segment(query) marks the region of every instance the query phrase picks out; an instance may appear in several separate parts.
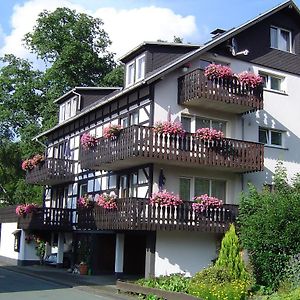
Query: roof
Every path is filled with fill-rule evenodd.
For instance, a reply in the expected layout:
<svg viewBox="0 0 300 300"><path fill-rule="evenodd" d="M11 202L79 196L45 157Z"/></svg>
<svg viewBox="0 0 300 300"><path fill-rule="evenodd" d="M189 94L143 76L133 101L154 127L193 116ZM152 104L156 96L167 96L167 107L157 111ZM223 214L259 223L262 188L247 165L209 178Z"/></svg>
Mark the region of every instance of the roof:
<svg viewBox="0 0 300 300"><path fill-rule="evenodd" d="M144 41L144 42L140 44L125 54L119 58L119 61L124 62L128 60L134 53L141 51L147 46L153 46L170 47L187 48L191 48L195 49L201 47L200 45L190 44L185 43L165 42L155 41L157 42L151 41Z"/></svg>
<svg viewBox="0 0 300 300"><path fill-rule="evenodd" d="M288 0L277 6L273 8L246 22L238 27L231 29L208 42L202 47L195 49L195 50L183 55L171 62L157 69L150 73L145 77L143 81L139 81L133 85L122 90L119 93L109 96L103 101L78 114L62 123L59 124L33 138L36 139L51 132L64 125L101 106L109 102L114 100L119 97L124 95L145 84L151 83L164 76L170 72L200 55L208 51L214 47L226 41L237 34L250 27L265 19L271 15L287 7L294 8L300 17L300 11L292 0ZM146 44L162 44L159 42L146 42L141 44L125 55L124 57L135 51L141 47ZM174 45L174 43L162 43L167 44ZM180 45L186 45L184 44L177 44Z"/></svg>
<svg viewBox="0 0 300 300"><path fill-rule="evenodd" d="M66 98L70 95L70 94L79 92L80 91L89 90L93 91L93 90L97 91L98 90L120 90L123 88L121 87L76 87L66 93L52 102L57 103Z"/></svg>

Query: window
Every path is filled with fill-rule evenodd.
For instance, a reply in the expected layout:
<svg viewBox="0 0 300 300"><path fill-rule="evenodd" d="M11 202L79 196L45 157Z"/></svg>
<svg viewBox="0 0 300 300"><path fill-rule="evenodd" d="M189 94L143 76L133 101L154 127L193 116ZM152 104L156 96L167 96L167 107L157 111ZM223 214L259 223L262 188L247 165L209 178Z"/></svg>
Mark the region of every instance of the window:
<svg viewBox="0 0 300 300"><path fill-rule="evenodd" d="M225 202L226 196L226 181L196 177L194 178L187 178L183 177L179 179L179 195L182 200L186 201L190 201L196 196L206 194L216 197Z"/></svg>
<svg viewBox="0 0 300 300"><path fill-rule="evenodd" d="M135 63L133 62L129 64L128 63L126 70L127 68L126 73L126 86L129 86L133 84L134 83L135 71Z"/></svg>
<svg viewBox="0 0 300 300"><path fill-rule="evenodd" d="M197 129L202 128L207 128L219 130L226 134L226 123L225 121L212 119L198 117L192 116L188 116L182 115L181 117L181 121L183 128L186 132L195 132Z"/></svg>
<svg viewBox="0 0 300 300"><path fill-rule="evenodd" d="M292 36L291 32L285 29L280 28L273 26L271 26L270 30L270 34L271 48L273 48L284 51L291 52L292 52Z"/></svg>
<svg viewBox="0 0 300 300"><path fill-rule="evenodd" d="M283 146L283 132L269 129L263 128L259 128L259 142L260 142L267 145L279 146Z"/></svg>
<svg viewBox="0 0 300 300"><path fill-rule="evenodd" d="M88 184L86 183L82 184L79 186L79 197L81 197L88 193Z"/></svg>
<svg viewBox="0 0 300 300"><path fill-rule="evenodd" d="M269 74L263 73L259 73L259 75L263 78L264 82L264 88L272 90L280 91L283 92L283 86L284 78L276 76Z"/></svg>
<svg viewBox="0 0 300 300"><path fill-rule="evenodd" d="M136 82L140 80L144 79L145 75L145 67L146 55L144 54L142 54L126 65L126 86L128 86L132 85Z"/></svg>
<svg viewBox="0 0 300 300"><path fill-rule="evenodd" d="M136 59L136 81L143 79L145 74L145 54L141 56Z"/></svg>
<svg viewBox="0 0 300 300"><path fill-rule="evenodd" d="M77 109L77 96L71 99L60 105L59 118L59 122L62 122L76 115Z"/></svg>
<svg viewBox="0 0 300 300"><path fill-rule="evenodd" d="M130 112L128 117L128 115L120 119L120 125L123 127L121 128L125 128L132 125L138 125L139 123L139 111L135 111L131 113Z"/></svg>

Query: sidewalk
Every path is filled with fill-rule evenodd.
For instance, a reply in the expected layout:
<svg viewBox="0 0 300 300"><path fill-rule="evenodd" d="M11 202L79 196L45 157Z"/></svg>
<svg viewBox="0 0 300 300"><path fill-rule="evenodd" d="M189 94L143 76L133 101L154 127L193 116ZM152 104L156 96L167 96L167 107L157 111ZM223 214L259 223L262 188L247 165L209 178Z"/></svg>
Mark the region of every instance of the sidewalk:
<svg viewBox="0 0 300 300"><path fill-rule="evenodd" d="M136 299L136 298L123 294L118 294L118 292L115 285L116 281L114 276L110 275L106 275L90 276L86 275L72 274L68 273L66 269L61 269L49 266L36 265L34 266L19 266L9 265L5 264L0 261L0 267L4 268L8 270L24 274L41 279L55 283L67 287L71 288L75 288L86 292L92 294L104 296L106 295L110 298L118 300Z"/></svg>

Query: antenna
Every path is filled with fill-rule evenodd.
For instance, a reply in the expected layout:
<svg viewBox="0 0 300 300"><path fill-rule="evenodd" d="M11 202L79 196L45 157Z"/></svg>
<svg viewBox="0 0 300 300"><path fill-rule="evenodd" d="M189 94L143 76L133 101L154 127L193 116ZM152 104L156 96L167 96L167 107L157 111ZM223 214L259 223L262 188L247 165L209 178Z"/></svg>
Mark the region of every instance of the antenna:
<svg viewBox="0 0 300 300"><path fill-rule="evenodd" d="M247 49L246 49L242 51L238 51L238 47L237 42L234 36L231 40L231 45L229 45L230 50L232 55L234 56L243 55L247 56L249 54L249 50Z"/></svg>

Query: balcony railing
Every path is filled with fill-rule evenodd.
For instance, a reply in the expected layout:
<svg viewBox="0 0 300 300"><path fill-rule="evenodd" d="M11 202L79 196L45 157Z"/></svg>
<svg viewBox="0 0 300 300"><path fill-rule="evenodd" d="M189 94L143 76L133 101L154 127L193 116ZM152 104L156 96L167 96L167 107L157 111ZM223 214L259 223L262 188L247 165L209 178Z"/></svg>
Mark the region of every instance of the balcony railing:
<svg viewBox="0 0 300 300"><path fill-rule="evenodd" d="M181 105L191 105L236 113L245 113L258 110L263 109L263 87L252 88L244 84L240 84L236 78L230 79L219 79L209 80L204 74L204 70L197 69L183 76L178 79L178 103Z"/></svg>
<svg viewBox="0 0 300 300"><path fill-rule="evenodd" d="M235 222L238 211L238 206L226 204L219 208L209 208L202 213L197 213L192 210L192 202L186 201L178 207L165 207L149 204L149 200L144 198L125 198L123 199L117 199L117 210L109 210L99 207L78 210L78 219L77 228L83 230L91 229L106 230L143 230L147 231L164 230L181 230L192 231L215 232L224 233L228 228L229 224Z"/></svg>
<svg viewBox="0 0 300 300"><path fill-rule="evenodd" d="M26 216L22 216L18 218L18 228L26 230L56 230L56 229L68 231L72 230L76 220L76 209L50 208L40 208L33 213L27 214Z"/></svg>
<svg viewBox="0 0 300 300"><path fill-rule="evenodd" d="M88 150L82 149L80 153L81 167L86 169L101 170L115 170L136 165L143 163L153 163L158 162L166 164L179 165L185 166L211 168L221 169L234 172L246 172L259 171L263 169L264 153L264 148L262 144L258 143L226 138L218 141L199 141L193 134L188 133L183 137L175 137L154 132L153 128L136 125L123 129L117 138L111 139L99 138L96 146Z"/></svg>
<svg viewBox="0 0 300 300"><path fill-rule="evenodd" d="M45 161L26 173L26 182L30 184L49 185L54 185L68 182L73 181L74 177L75 177L74 172L74 161L70 160L51 158L46 158Z"/></svg>

